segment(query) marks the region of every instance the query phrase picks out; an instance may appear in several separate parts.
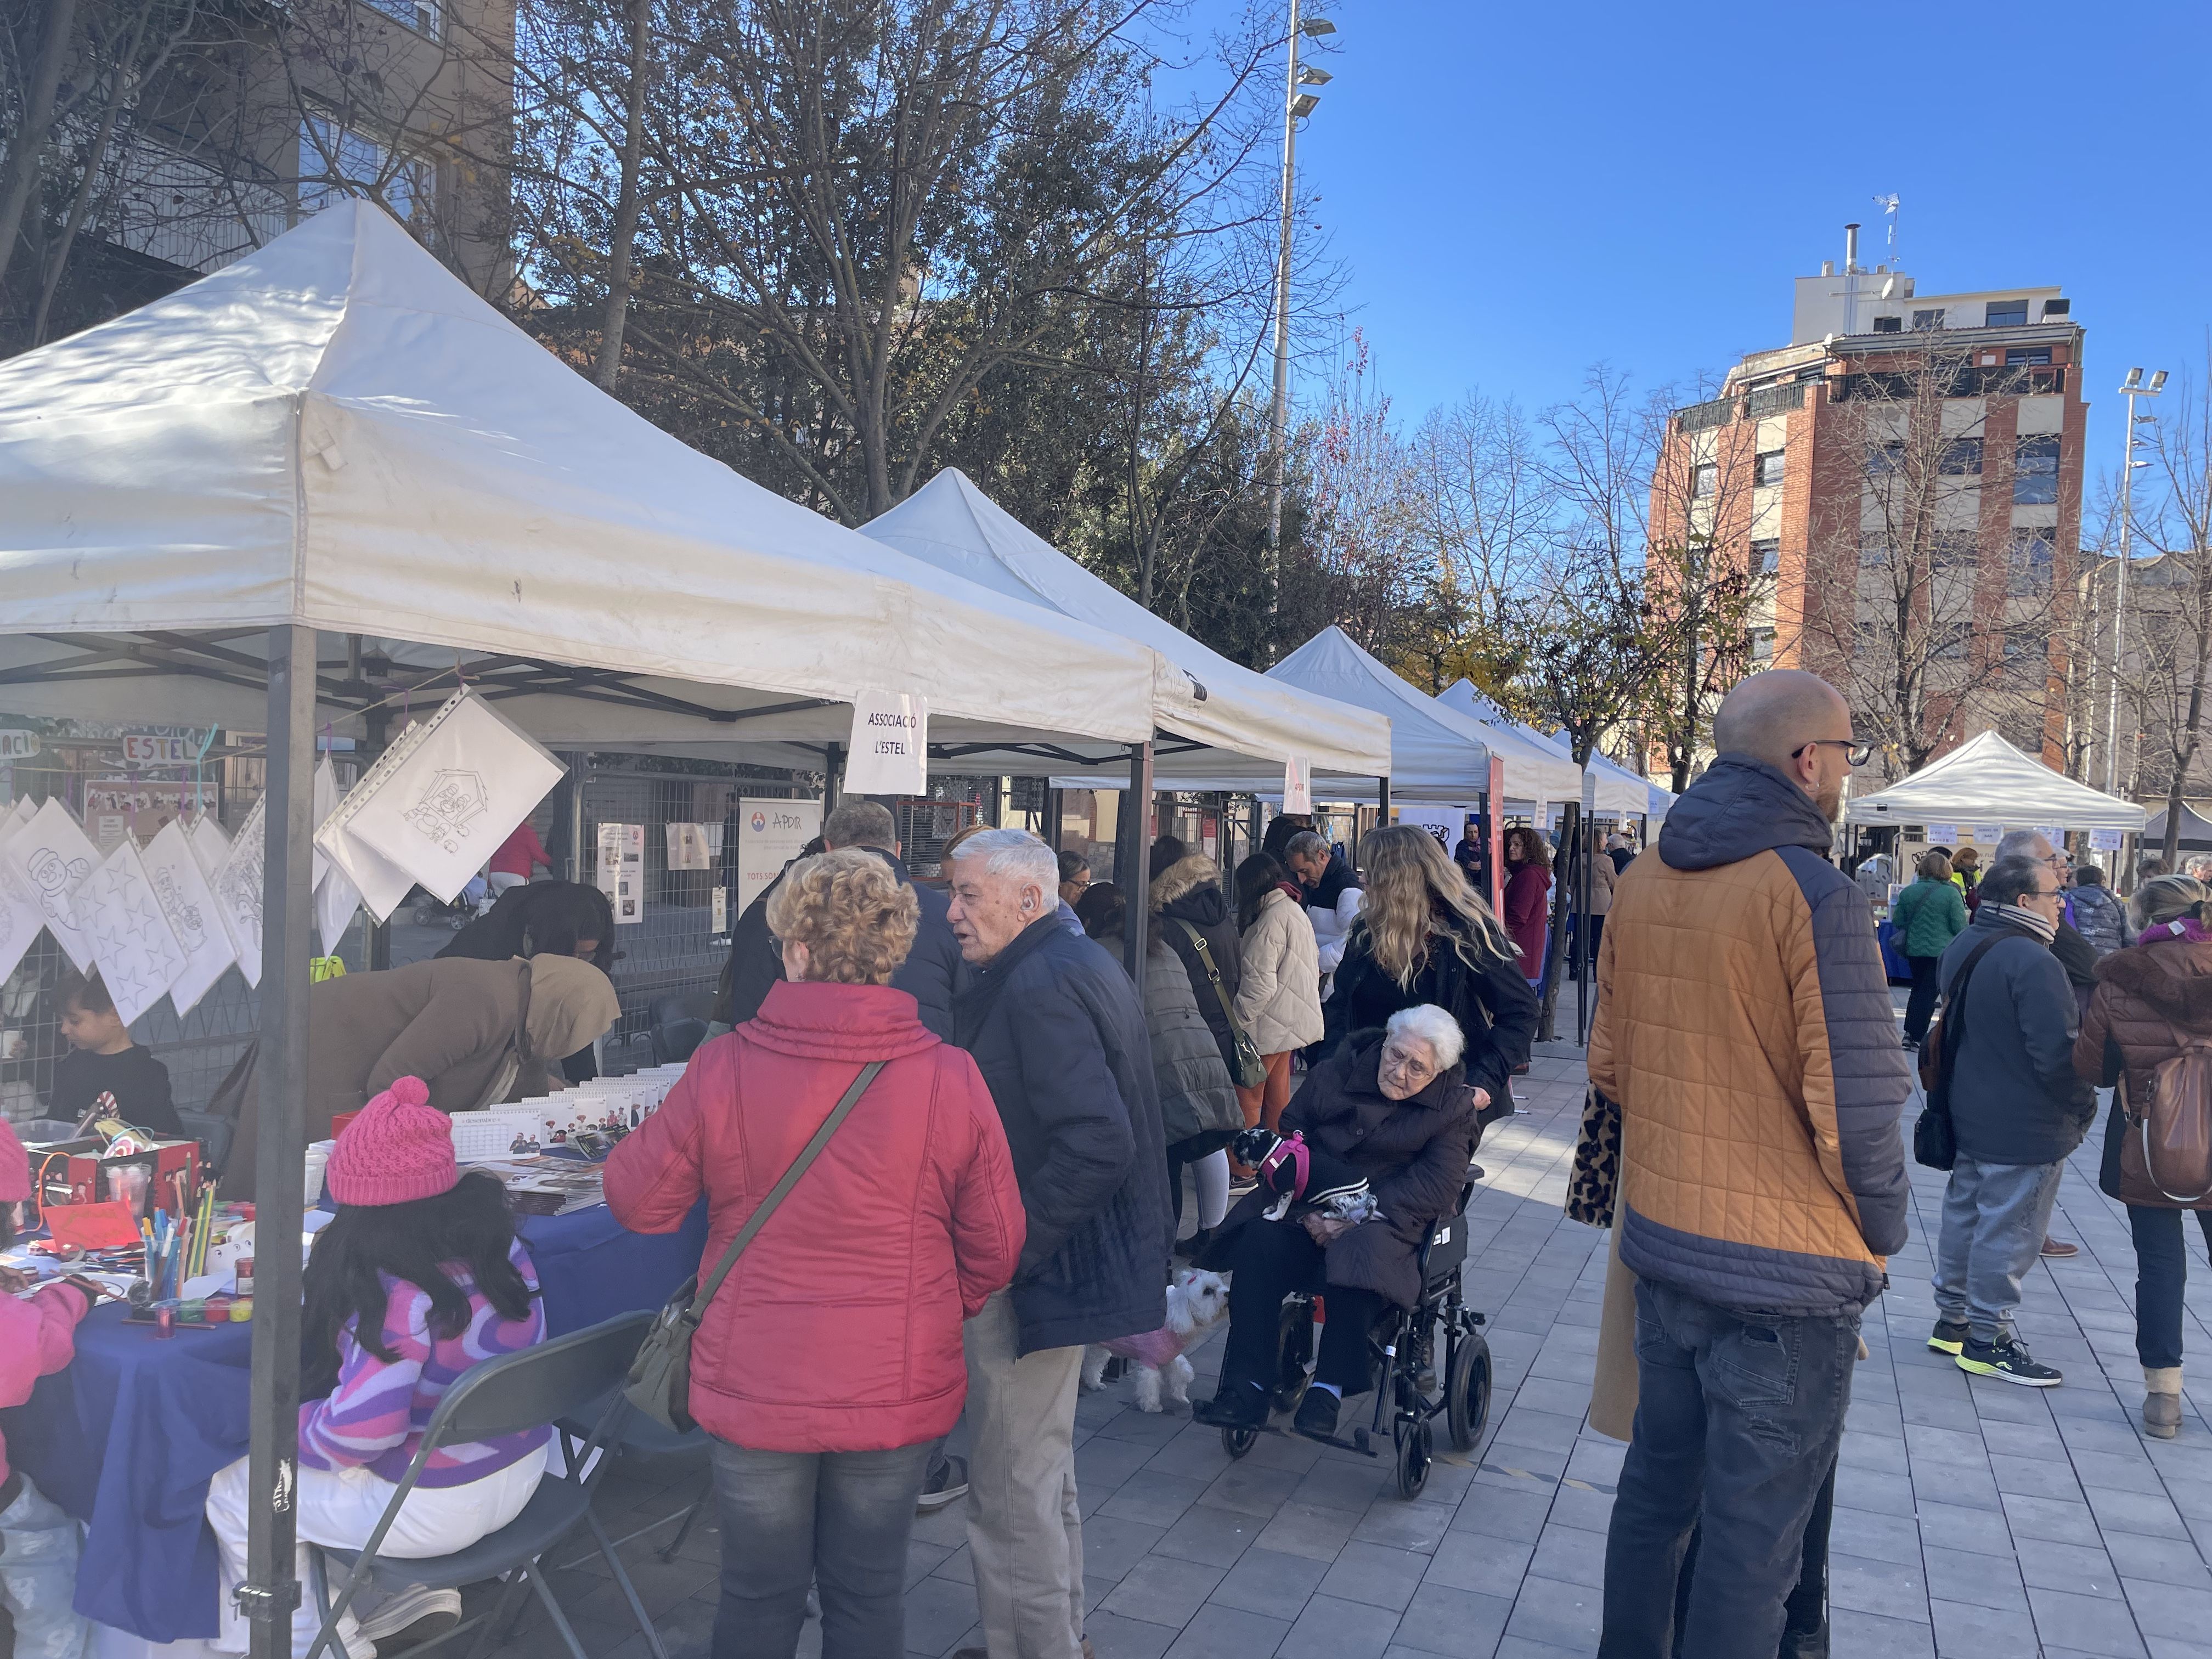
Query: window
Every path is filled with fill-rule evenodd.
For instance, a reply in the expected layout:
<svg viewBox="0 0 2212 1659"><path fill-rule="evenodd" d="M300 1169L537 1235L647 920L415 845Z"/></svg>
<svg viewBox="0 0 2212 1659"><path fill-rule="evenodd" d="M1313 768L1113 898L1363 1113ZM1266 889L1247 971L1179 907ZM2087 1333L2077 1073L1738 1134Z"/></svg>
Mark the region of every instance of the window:
<svg viewBox="0 0 2212 1659"><path fill-rule="evenodd" d="M1977 559L1977 532L1972 530L1933 531L1929 545L1929 568L1937 571L1972 568Z"/></svg>
<svg viewBox="0 0 2212 1659"><path fill-rule="evenodd" d="M1692 475L1692 497L1699 499L1710 498L1717 493L1718 467L1717 463L1704 463L1694 465Z"/></svg>
<svg viewBox="0 0 2212 1659"><path fill-rule="evenodd" d="M2025 325L2027 320L2027 302L2024 300L1990 302L1986 310L1985 325L1992 327Z"/></svg>
<svg viewBox="0 0 2212 1659"><path fill-rule="evenodd" d="M325 118L310 115L302 121L299 142L299 202L302 210L316 211L350 195L374 196L402 221L414 218L418 209L428 210L434 179L431 167L418 162L397 161L386 146Z"/></svg>
<svg viewBox="0 0 2212 1659"><path fill-rule="evenodd" d="M2024 672L2048 660L2048 647L2045 630L2033 625L2018 624L2006 627L2003 637L2003 658L2008 665Z"/></svg>
<svg viewBox="0 0 2212 1659"><path fill-rule="evenodd" d="M1868 447L1867 470L1869 476L1889 476L1902 472L1905 467L1905 445L1902 441L1889 441Z"/></svg>
<svg viewBox="0 0 2212 1659"><path fill-rule="evenodd" d="M1859 562L1862 569L1878 569L1885 568L1889 561L1889 549L1886 538L1874 537L1863 540L1859 554Z"/></svg>
<svg viewBox="0 0 2212 1659"><path fill-rule="evenodd" d="M1966 657L1972 633L1971 624L1963 622L1939 626L1932 631L1930 636L1930 656L1942 659L1957 659Z"/></svg>
<svg viewBox="0 0 2212 1659"><path fill-rule="evenodd" d="M1757 453L1755 459L1754 483L1759 486L1778 486L1784 482L1785 451L1778 450Z"/></svg>
<svg viewBox="0 0 2212 1659"><path fill-rule="evenodd" d="M1775 630L1771 629L1753 629L1750 635L1750 655L1753 662L1758 664L1771 664L1774 653L1775 641Z"/></svg>
<svg viewBox="0 0 2212 1659"><path fill-rule="evenodd" d="M2054 504L2057 499L2057 478L2060 439L2056 434L2021 437L2015 446L2013 500L2015 505Z"/></svg>
<svg viewBox="0 0 2212 1659"><path fill-rule="evenodd" d="M2027 527L2014 530L2008 559L2008 594L2017 597L2034 597L2050 594L2052 587L2056 531L2047 527Z"/></svg>
<svg viewBox="0 0 2212 1659"><path fill-rule="evenodd" d="M1951 476L1975 476L1983 472L1983 440L1977 438L1955 438L1946 442L1939 459L1938 470L1941 474Z"/></svg>
<svg viewBox="0 0 2212 1659"><path fill-rule="evenodd" d="M2038 365L2046 366L2051 363L2051 349L2047 346L2029 348L2008 348L2003 355L2006 366Z"/></svg>
<svg viewBox="0 0 2212 1659"><path fill-rule="evenodd" d="M1942 307L1917 309L1913 313L1911 325L1914 331L1929 331L1941 329L1944 326L1945 310Z"/></svg>
<svg viewBox="0 0 2212 1659"><path fill-rule="evenodd" d="M1780 544L1778 538L1752 540L1750 546L1753 573L1758 575L1772 575L1779 573Z"/></svg>
<svg viewBox="0 0 2212 1659"><path fill-rule="evenodd" d="M1877 316L1873 321L1873 331L1881 333L1902 331L1902 319L1896 316Z"/></svg>
<svg viewBox="0 0 2212 1659"><path fill-rule="evenodd" d="M438 0L366 0L371 8L403 23L433 39L440 38L442 9Z"/></svg>
<svg viewBox="0 0 2212 1659"><path fill-rule="evenodd" d="M2046 318L2070 315L2070 299L2059 298L2046 301L2043 307L2043 315Z"/></svg>

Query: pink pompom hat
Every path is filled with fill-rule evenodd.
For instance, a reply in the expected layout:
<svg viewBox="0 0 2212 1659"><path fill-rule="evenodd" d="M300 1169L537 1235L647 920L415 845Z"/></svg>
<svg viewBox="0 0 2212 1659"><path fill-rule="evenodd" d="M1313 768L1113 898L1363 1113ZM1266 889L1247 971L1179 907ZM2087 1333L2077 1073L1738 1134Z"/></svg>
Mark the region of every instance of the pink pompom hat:
<svg viewBox="0 0 2212 1659"><path fill-rule="evenodd" d="M428 1105L427 1085L411 1075L396 1079L389 1090L373 1097L341 1133L325 1168L325 1182L331 1196L342 1204L372 1206L396 1205L438 1196L454 1188L459 1179L447 1115Z"/></svg>

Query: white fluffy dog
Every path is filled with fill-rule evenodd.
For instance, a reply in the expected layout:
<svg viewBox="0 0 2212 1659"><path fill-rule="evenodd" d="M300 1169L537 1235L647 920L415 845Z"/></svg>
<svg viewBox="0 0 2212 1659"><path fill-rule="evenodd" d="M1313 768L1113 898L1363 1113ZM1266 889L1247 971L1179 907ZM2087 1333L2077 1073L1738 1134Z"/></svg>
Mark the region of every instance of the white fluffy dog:
<svg viewBox="0 0 2212 1659"><path fill-rule="evenodd" d="M1164 1380L1167 1396L1181 1407L1188 1405L1188 1388L1195 1374L1185 1354L1228 1314L1229 1279L1223 1274L1187 1267L1178 1272L1167 1291L1167 1319L1158 1331L1090 1346L1085 1351L1081 1374L1082 1388L1091 1391L1102 1387L1103 1369L1109 1356L1121 1356L1134 1364L1134 1404L1141 1412L1161 1413Z"/></svg>

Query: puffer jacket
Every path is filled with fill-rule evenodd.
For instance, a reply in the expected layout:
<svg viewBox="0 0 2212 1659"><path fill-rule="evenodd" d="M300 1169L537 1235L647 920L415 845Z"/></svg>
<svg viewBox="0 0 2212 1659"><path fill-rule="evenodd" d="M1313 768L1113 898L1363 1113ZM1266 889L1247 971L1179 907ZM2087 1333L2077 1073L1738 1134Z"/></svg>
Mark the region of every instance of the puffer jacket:
<svg viewBox="0 0 2212 1659"><path fill-rule="evenodd" d="M2125 907L2117 896L2102 885L2080 885L2072 890L2069 896L2075 928L2100 957L2126 947L2130 942L2126 924Z"/></svg>
<svg viewBox="0 0 2212 1659"><path fill-rule="evenodd" d="M1978 908L1973 923L1945 951L1939 971L1945 991L1947 1026L1964 1017L1949 1097L1959 1152L1982 1164L2022 1166L2053 1164L2069 1156L2081 1145L2094 1112L2094 1093L2075 1073L2073 1054L2080 1024L2079 1006L2053 945L2008 921L2005 906L1992 904ZM1951 991L1970 956L1986 942L1990 947L1978 960L1956 1014Z"/></svg>
<svg viewBox="0 0 2212 1659"><path fill-rule="evenodd" d="M1236 1089L1202 1015L1187 974L1175 952L1156 937L1148 940L1144 1008L1165 1140L1171 1146L1203 1135L1230 1136L1244 1126ZM1119 931L1099 935L1098 943L1121 961L1126 940Z"/></svg>
<svg viewBox="0 0 2212 1659"><path fill-rule="evenodd" d="M702 1047L659 1110L613 1150L605 1168L605 1198L616 1220L635 1232L675 1232L703 1193L709 1222L699 1272L708 1274L867 1061L888 1063L747 1249L706 1310L692 1346L690 1412L710 1435L757 1449L800 1452L890 1449L946 1434L960 1418L967 1387L961 1324L1012 1279L1024 1241L1024 1216L1006 1136L975 1060L922 1026L913 995L893 988L777 981L750 1021Z"/></svg>
<svg viewBox="0 0 2212 1659"><path fill-rule="evenodd" d="M1601 850L1592 858L1591 869L1589 914L1597 917L1606 917L1609 913L1617 880L1617 872L1612 859Z"/></svg>
<svg viewBox="0 0 2212 1659"><path fill-rule="evenodd" d="M1317 960L1325 981L1340 967L1364 898L1355 873L1340 854L1333 854L1320 878L1306 890L1305 910L1316 933Z"/></svg>
<svg viewBox="0 0 2212 1659"><path fill-rule="evenodd" d="M1262 1055L1298 1049L1320 1040L1323 1032L1317 947L1314 927L1303 907L1279 887L1262 896L1259 914L1240 939L1241 981L1235 1005L1237 1018Z"/></svg>
<svg viewBox="0 0 2212 1659"><path fill-rule="evenodd" d="M1940 957L1955 937L1966 928L1968 917L1961 890L1954 883L1921 877L1900 892L1892 908L1892 920L1899 949L1907 957Z"/></svg>
<svg viewBox="0 0 2212 1659"><path fill-rule="evenodd" d="M1519 951L1519 967L1525 979L1540 979L1547 958L1549 918L1548 896L1553 880L1552 872L1531 862L1511 866L1504 892L1504 909L1501 920Z"/></svg>
<svg viewBox="0 0 2212 1659"><path fill-rule="evenodd" d="M1883 1287L1887 1256L1905 1243L1909 1193L1899 1117L1911 1089L1866 894L1826 860L1832 830L1812 800L1779 770L1747 755L1723 754L1670 810L1657 843L1622 876L1601 942L1588 1075L1624 1112L1620 1257L1631 1271L1720 1305L1750 1312L1836 1316L1861 1310Z"/></svg>
<svg viewBox="0 0 2212 1659"><path fill-rule="evenodd" d="M1240 951L1233 909L1225 898L1216 865L1203 854L1191 854L1170 866L1152 881L1149 891L1155 930L1182 962L1200 1010L1219 1048L1224 1066L1234 1068L1236 1044L1231 1014L1240 985ZM1217 995L1190 928L1203 938L1223 994Z"/></svg>
<svg viewBox="0 0 2212 1659"><path fill-rule="evenodd" d="M2135 945L2108 955L2095 965L2096 985L2073 1050L2074 1068L2087 1083L2100 1086L2124 1085L2124 1097L2141 1103L2148 1101L2155 1068L2179 1053L2186 1042L2212 1040L2212 933L2185 922L2148 930ZM2110 1197L2119 1198L2119 1159L2123 1127L2122 1094L2116 1094L2108 1114L2099 1185Z"/></svg>

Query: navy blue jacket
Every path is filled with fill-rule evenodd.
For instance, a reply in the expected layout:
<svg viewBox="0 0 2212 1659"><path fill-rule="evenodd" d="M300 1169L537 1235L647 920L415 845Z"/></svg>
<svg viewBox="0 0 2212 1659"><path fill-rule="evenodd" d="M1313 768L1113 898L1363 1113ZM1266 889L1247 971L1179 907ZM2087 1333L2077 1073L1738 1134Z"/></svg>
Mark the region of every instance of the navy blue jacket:
<svg viewBox="0 0 2212 1659"><path fill-rule="evenodd" d="M2064 968L2045 941L2000 918L1997 906L1985 901L1943 955L1940 973L1947 999L1968 954L1985 941L1998 940L1977 963L1963 1000L1964 1033L1952 1073L1950 1108L1960 1153L1981 1164L2039 1166L2061 1161L2080 1146L2095 1114L2094 1090L2075 1072L2073 1051L2080 1024L2079 1005ZM1946 1006L1945 1026L1958 1018Z"/></svg>
<svg viewBox="0 0 2212 1659"><path fill-rule="evenodd" d="M1157 1331L1166 1321L1164 1290L1174 1229L1169 1202L1163 1123L1144 1016L1133 982L1120 963L1095 941L1071 934L1051 914L1031 924L988 964L969 969L969 982L954 1000L954 1042L974 1057L1002 1118L1027 1216L1028 1237L1012 1290L1023 1353Z"/></svg>

